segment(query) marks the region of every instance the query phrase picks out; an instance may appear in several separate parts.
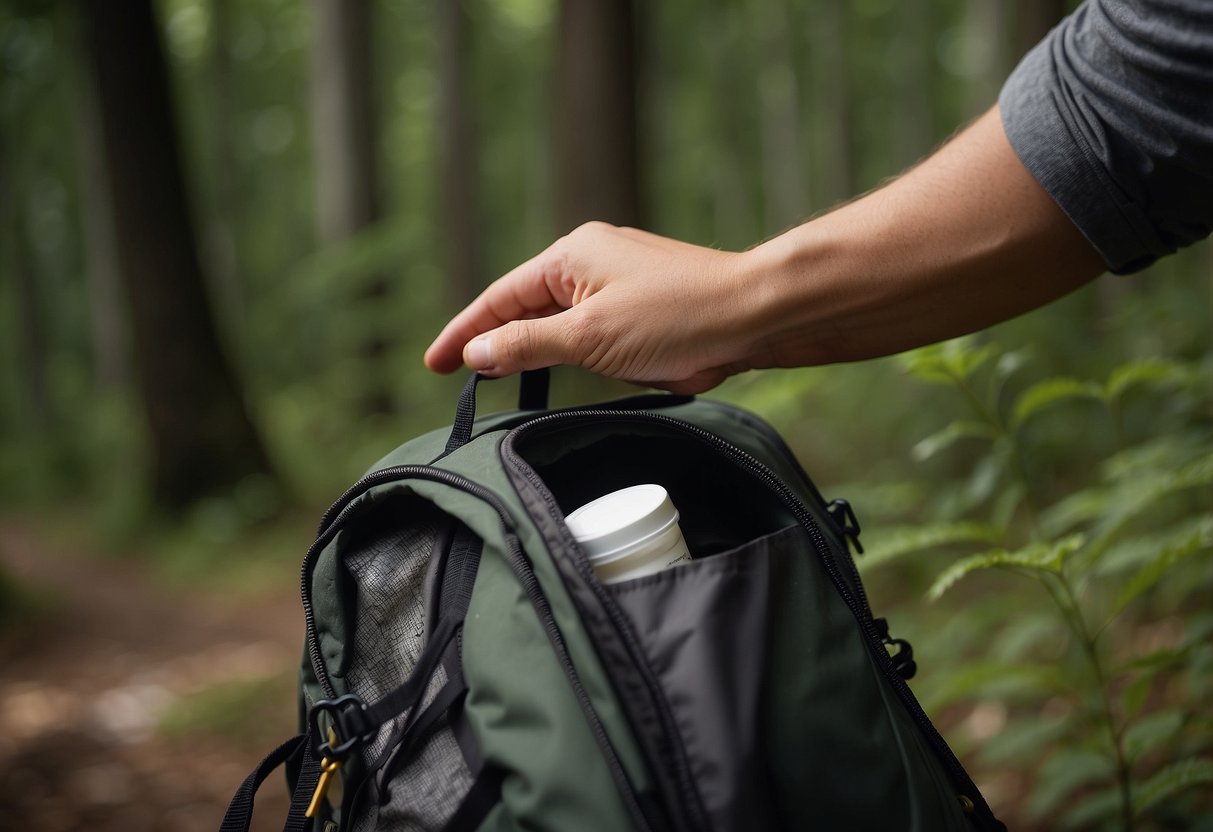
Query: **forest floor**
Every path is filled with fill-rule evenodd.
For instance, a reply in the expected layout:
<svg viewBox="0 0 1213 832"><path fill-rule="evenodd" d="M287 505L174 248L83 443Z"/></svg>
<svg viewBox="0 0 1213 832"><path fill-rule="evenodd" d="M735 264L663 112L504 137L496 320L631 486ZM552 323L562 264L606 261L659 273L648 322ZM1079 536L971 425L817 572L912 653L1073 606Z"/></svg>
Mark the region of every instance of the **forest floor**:
<svg viewBox="0 0 1213 832"><path fill-rule="evenodd" d="M0 570L39 599L35 612L0 631L0 790L5 799L3 828L59 832L152 832L188 832L217 829L232 792L266 752L296 731L293 692L303 628L294 567L285 562L271 592L226 592L165 582L145 559L108 557L60 543L30 524L0 517ZM282 781L274 775L258 796L254 830L280 829L288 801Z"/></svg>

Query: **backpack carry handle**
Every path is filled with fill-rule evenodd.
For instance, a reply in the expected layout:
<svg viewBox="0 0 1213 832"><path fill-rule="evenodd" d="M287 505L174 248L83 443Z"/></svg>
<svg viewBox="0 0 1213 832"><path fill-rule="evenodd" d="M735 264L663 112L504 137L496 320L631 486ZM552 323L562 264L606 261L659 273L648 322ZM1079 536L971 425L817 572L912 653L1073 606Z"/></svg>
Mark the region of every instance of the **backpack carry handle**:
<svg viewBox="0 0 1213 832"><path fill-rule="evenodd" d="M451 433L445 448L444 454L449 453L470 441L476 414L476 388L479 381L486 378L477 372L473 372L461 392ZM546 410L548 406L548 395L550 384L550 372L548 368L521 372L518 406L520 410Z"/></svg>

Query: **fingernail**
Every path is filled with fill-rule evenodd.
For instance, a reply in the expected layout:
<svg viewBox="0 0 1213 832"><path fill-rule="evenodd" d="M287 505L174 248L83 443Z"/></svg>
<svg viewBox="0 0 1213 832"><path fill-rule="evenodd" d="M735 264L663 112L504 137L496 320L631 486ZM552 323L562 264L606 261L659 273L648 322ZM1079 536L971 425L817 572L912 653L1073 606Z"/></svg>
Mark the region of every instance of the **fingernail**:
<svg viewBox="0 0 1213 832"><path fill-rule="evenodd" d="M489 368L492 360L491 337L481 337L469 342L466 351L466 359L469 366L473 369L479 370Z"/></svg>

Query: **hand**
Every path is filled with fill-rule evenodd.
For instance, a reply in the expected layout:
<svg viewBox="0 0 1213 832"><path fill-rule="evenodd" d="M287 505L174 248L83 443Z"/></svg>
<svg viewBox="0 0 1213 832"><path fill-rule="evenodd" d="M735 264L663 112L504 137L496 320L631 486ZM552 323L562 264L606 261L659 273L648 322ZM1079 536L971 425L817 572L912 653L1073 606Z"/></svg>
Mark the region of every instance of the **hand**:
<svg viewBox="0 0 1213 832"><path fill-rule="evenodd" d="M586 224L494 283L442 331L425 355L430 369L451 373L461 362L492 377L562 363L578 365L600 374L691 394L709 390L734 373L756 368L805 366L873 358L972 332L1044 304L1090 281L1104 269L1102 259L1021 163L1006 139L997 110L993 108L929 159L884 188L743 253L723 252L682 243L644 232L597 223Z"/></svg>
<svg viewBox="0 0 1213 832"><path fill-rule="evenodd" d="M438 372L453 372L462 363L491 377L558 364L578 365L599 374L685 393L699 393L714 387L730 375L755 365L745 359L755 340L747 328L757 294L746 283L751 270L748 255L695 246L634 229L595 222L585 224L495 282L445 327L424 355L427 367Z"/></svg>

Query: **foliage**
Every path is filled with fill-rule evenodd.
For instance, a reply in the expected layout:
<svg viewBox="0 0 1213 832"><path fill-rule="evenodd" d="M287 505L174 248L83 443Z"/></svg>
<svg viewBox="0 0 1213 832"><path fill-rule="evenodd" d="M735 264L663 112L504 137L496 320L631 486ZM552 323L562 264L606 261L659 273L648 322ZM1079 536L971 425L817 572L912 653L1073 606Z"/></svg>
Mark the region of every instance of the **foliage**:
<svg viewBox="0 0 1213 832"><path fill-rule="evenodd" d="M1179 813L1212 809L1197 787L1213 779L1213 726L1204 707L1213 669L1209 615L1203 610L1211 588L1213 541L1213 386L1199 361L1155 358L1122 362L1096 380L1062 375L1023 382L1031 363L1022 353L962 339L906 355L901 363L918 382L955 389L967 410L913 449L921 462L965 448L969 479L943 484L940 520L889 531L865 568L891 568L911 555L938 548L977 550L957 558L935 576L926 596L946 600L980 573L998 570L1023 576L1043 592L1054 612L1043 626L1010 603L985 616L967 599L955 602L955 612L977 630L972 652L934 686L933 707L996 702L1010 714L1011 727L988 732L979 745L982 764L1036 771L1026 809L1034 818L1055 817L1063 828L1164 828ZM1019 586L984 583L973 591L1020 595ZM991 646L1018 642L1006 660L990 660Z"/></svg>

